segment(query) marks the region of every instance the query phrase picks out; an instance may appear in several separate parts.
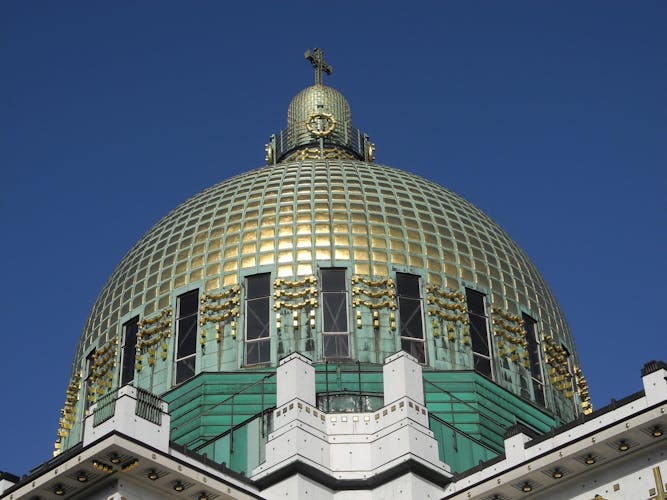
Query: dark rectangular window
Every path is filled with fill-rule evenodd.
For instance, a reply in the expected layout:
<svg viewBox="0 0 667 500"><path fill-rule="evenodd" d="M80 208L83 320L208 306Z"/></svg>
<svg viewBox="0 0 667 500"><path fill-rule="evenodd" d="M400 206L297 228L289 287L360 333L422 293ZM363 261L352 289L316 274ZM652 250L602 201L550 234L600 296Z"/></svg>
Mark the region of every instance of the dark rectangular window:
<svg viewBox="0 0 667 500"><path fill-rule="evenodd" d="M466 288L466 296L470 333L473 355L473 367L475 371L487 377L492 378L490 341L489 337L488 320L485 302L485 295L474 290Z"/></svg>
<svg viewBox="0 0 667 500"><path fill-rule="evenodd" d="M323 353L325 358L346 358L350 356L349 347L349 332L346 277L346 269L323 269L320 271L322 296L322 325Z"/></svg>
<svg viewBox="0 0 667 500"><path fill-rule="evenodd" d="M195 366L197 338L199 295L198 290L194 290L181 295L177 299L176 332L175 363L175 383L179 384L191 378L195 375Z"/></svg>
<svg viewBox="0 0 667 500"><path fill-rule="evenodd" d="M543 406L545 405L545 400L543 376L542 372L540 348L540 344L536 329L536 321L531 317L525 314L522 314L526 336L530 372L532 381L533 390L535 401Z"/></svg>
<svg viewBox="0 0 667 500"><path fill-rule="evenodd" d="M123 386L132 382L134 378L136 353L137 336L139 325L139 318L138 316L131 319L123 325L123 342L120 381L120 385Z"/></svg>
<svg viewBox="0 0 667 500"><path fill-rule="evenodd" d="M396 273L397 284L398 306L401 343L401 349L414 357L421 363L425 363L425 352L424 329L422 307L422 302L420 280L420 276L404 273Z"/></svg>
<svg viewBox="0 0 667 500"><path fill-rule="evenodd" d="M95 350L92 350L86 357L86 361L85 372L86 374L84 382L84 410L88 410L91 405L94 398L93 389L94 362L95 360Z"/></svg>
<svg viewBox="0 0 667 500"><path fill-rule="evenodd" d="M269 273L247 276L245 282L246 286L245 309L245 365L265 363L270 362L270 335L269 318L270 292L271 286Z"/></svg>

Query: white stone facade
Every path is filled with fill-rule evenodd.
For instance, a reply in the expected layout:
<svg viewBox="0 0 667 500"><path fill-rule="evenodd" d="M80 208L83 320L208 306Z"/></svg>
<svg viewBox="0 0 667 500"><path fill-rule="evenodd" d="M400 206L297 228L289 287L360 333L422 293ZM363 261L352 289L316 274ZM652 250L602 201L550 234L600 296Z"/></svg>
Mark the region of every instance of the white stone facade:
<svg viewBox="0 0 667 500"><path fill-rule="evenodd" d="M381 500L388 499L514 500L518 499L555 500L664 500L667 496L667 364L653 361L643 369L643 391L543 437L518 426L507 432L504 455L469 472L452 476L447 465L439 461L436 441L428 427L428 412L424 403L421 366L405 352L388 357L383 368L385 407L369 413L324 413L316 408L315 372L309 360L298 354L290 355L279 364L274 429L267 442L266 459L248 479L168 442L169 416L166 405L155 397L152 408L160 411L147 416L138 405L143 396L129 386L118 391L113 414L95 421L96 406L86 420L82 446L39 467L33 474L21 480L5 473L0 478L1 500L75 498L96 500L219 499L254 499Z"/></svg>

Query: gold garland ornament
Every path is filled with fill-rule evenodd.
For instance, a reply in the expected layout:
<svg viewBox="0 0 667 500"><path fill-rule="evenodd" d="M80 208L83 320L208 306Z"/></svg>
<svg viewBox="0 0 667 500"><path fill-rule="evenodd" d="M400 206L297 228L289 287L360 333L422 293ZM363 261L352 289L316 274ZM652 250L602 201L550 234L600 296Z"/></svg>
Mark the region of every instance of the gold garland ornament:
<svg viewBox="0 0 667 500"><path fill-rule="evenodd" d="M545 351L545 362L552 367L549 372L551 382L558 391L567 391L565 395L570 398L572 394L572 382L573 375L570 371L568 362L569 352L558 342L552 337L544 337Z"/></svg>
<svg viewBox="0 0 667 500"><path fill-rule="evenodd" d="M155 347L158 343L163 342L161 355L163 362L167 357L167 351L164 347L167 339L171 337L172 314L172 307L167 307L154 316L139 321L139 329L137 335L137 339L135 363L136 370L140 372L143 368L143 354L148 350L148 364L152 367L155 363L155 355L156 351Z"/></svg>
<svg viewBox="0 0 667 500"><path fill-rule="evenodd" d="M526 369L530 368L526 331L524 327L525 322L519 315L512 314L497 307L492 307L491 312L491 320L493 327L494 336L502 338L497 343L499 355L507 357L514 363L520 363ZM510 347L506 350L503 340L509 343Z"/></svg>
<svg viewBox="0 0 667 500"><path fill-rule="evenodd" d="M444 289L442 289L436 285L430 285L425 288L427 293L426 298L427 312L428 316L433 317L432 324L432 333L433 337L439 337L441 328L445 329L447 333L447 340L452 343L456 341L458 329L462 334L462 341L464 345L471 345L471 339L468 325L469 323L467 307L464 294L460 292Z"/></svg>
<svg viewBox="0 0 667 500"><path fill-rule="evenodd" d="M265 144L265 160L267 164L272 164L274 160L274 153L273 148L271 144Z"/></svg>
<svg viewBox="0 0 667 500"><path fill-rule="evenodd" d="M206 344L208 331L206 325L213 322L215 331L215 339L218 344L222 341L221 324L230 320L230 334L233 338L236 335L234 319L240 317L240 293L241 289L239 285L235 285L219 292L204 294L200 300L200 344L203 348Z"/></svg>
<svg viewBox="0 0 667 500"><path fill-rule="evenodd" d="M66 398L65 403L60 412L61 416L59 420L59 428L57 432L57 439L54 445L54 456L60 453L62 446L62 439L68 436L76 420L77 408L76 404L79 400L79 396L81 377L81 373L77 372L73 377L66 390Z"/></svg>
<svg viewBox="0 0 667 500"><path fill-rule="evenodd" d="M317 285L317 278L313 275L311 275L306 277L301 280L295 281L290 281L280 278L274 280L274 287L297 288L302 287L306 285Z"/></svg>

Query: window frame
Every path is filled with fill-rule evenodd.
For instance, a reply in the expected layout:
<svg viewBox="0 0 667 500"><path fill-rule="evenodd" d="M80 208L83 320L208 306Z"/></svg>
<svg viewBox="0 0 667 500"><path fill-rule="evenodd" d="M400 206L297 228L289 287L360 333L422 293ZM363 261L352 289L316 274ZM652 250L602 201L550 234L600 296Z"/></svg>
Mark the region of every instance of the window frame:
<svg viewBox="0 0 667 500"><path fill-rule="evenodd" d="M531 381L533 395L535 402L545 407L547 406L546 401L546 393L543 361L540 338L537 329L537 321L531 316L522 312L522 319L524 322L524 329L526 333L526 338L528 345L528 349L529 374ZM535 374L534 367L538 368L539 372ZM531 325L530 329L525 326Z"/></svg>
<svg viewBox="0 0 667 500"><path fill-rule="evenodd" d="M199 289L190 290L178 295L176 299L175 333L174 346L174 376L173 374L174 385L179 385L193 378L196 374L197 343L199 323ZM181 347L182 333L182 325L192 318L194 318L194 332L189 332L185 335L191 335L191 339L188 339L188 347L193 351L180 357L179 352ZM195 306L194 312L190 312L182 316L182 302L184 297L196 295ZM181 379L179 376L179 366L185 366L185 362L189 360L193 360L192 375Z"/></svg>
<svg viewBox="0 0 667 500"><path fill-rule="evenodd" d="M396 272L395 276L396 280L396 292L398 315L398 330L400 342L400 349L416 358L419 363L425 365L427 364L427 354L426 327L424 315L423 284L423 280L420 275L406 272ZM406 329L407 321L402 312L402 297L404 301L412 301L417 303L421 330L421 337L405 336L403 334L404 329ZM401 275L416 279L418 292L416 297L401 293L401 289L399 276ZM404 349L407 344L416 344L421 343L421 351L424 357L415 356L413 349L408 350ZM410 315L409 320L412 320L416 313L414 312Z"/></svg>
<svg viewBox="0 0 667 500"><path fill-rule="evenodd" d="M85 357L85 367L84 367L86 375L85 377L83 386L84 390L84 414L88 411L92 404L90 391L92 387L92 383L94 372L94 365L96 350L94 347Z"/></svg>
<svg viewBox="0 0 667 500"><path fill-rule="evenodd" d="M244 303L244 331L243 354L243 366L259 366L271 363L271 300L272 291L271 273L267 272L265 273L258 273L244 277L245 292ZM261 300L266 300L266 307L265 311L259 311L266 314L266 322L261 333L266 332L266 335L261 335L251 339L248 338L249 314L249 307ZM250 287L249 282L254 279L259 279L262 278L267 278L267 287L265 292L258 296L249 297L249 293ZM253 344L257 344L259 350L257 362L248 362L248 347ZM268 353L268 357L262 358L261 353ZM260 344L267 344L263 351Z"/></svg>
<svg viewBox="0 0 667 500"><path fill-rule="evenodd" d="M487 294L470 287L465 287L466 305L468 315L470 334L470 342L473 358L473 371L491 380L495 380L494 374L493 351L491 338L489 308L487 302ZM488 351L488 355L480 352L478 343L474 342L478 337L473 331L473 316L483 319L486 333L486 344ZM473 312L471 308L471 301L469 297L474 294L480 296L483 309L483 315L477 312ZM477 369L477 359L480 358L487 361L489 366L489 373L487 374Z"/></svg>
<svg viewBox="0 0 667 500"><path fill-rule="evenodd" d="M136 348L138 339L139 323L140 316L136 315L125 322L122 326L122 341L121 356L119 378L119 386L121 387L133 383L135 378ZM134 333L134 340L130 347L127 342L128 328L130 326L135 326L136 330ZM131 378L126 380L125 377L131 367ZM131 363L131 366L126 367L126 363Z"/></svg>
<svg viewBox="0 0 667 500"><path fill-rule="evenodd" d="M349 290L347 272L347 268L343 267L328 267L319 269L321 314L320 313L321 325L322 347L322 355L323 359L351 359L351 346L350 337L351 331L350 326L349 295ZM342 295L344 299L342 309L344 315L346 327L345 331L326 331L326 327L325 304L327 300L326 296L340 296ZM343 274L343 288L335 290L325 290L325 282L324 273L335 272ZM344 337L346 341L346 352L343 356L338 352L334 355L327 355L326 350L326 344L328 340L336 340ZM340 345L336 343L336 346Z"/></svg>

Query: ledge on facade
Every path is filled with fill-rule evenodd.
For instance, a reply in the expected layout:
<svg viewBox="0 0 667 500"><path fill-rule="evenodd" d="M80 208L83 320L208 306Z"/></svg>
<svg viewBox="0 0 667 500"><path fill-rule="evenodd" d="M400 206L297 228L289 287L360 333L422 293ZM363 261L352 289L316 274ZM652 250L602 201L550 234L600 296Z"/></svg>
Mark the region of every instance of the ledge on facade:
<svg viewBox="0 0 667 500"><path fill-rule="evenodd" d="M38 476L44 472L44 471L52 469L68 460L72 456L77 455L83 447L83 442L80 442L60 453L56 456L30 470L30 473L22 478L21 483L29 482L31 478Z"/></svg>
<svg viewBox="0 0 667 500"><path fill-rule="evenodd" d="M13 485L3 491L0 491L0 496L6 495L18 489L22 486L31 482L36 478L49 471L54 469L61 464L66 462L72 457L77 455L83 448L83 442L76 443L77 444L47 461L37 466L30 470L29 474L25 475L18 479L17 475ZM9 473L1 473L5 475Z"/></svg>
<svg viewBox="0 0 667 500"><path fill-rule="evenodd" d="M182 454L183 455L214 469L243 483L249 485L256 485L253 481L246 476L231 469L226 466L225 462L220 463L216 462L204 455L202 455L190 449L183 445L178 444L170 440L170 449Z"/></svg>
<svg viewBox="0 0 667 500"><path fill-rule="evenodd" d="M605 414L615 410L629 403L640 399L645 396L644 390L641 390L619 400L612 399L609 404L587 415L582 414L576 419L553 429L546 433L535 437L525 444L527 449L566 431L579 426L582 424L595 419Z"/></svg>
<svg viewBox="0 0 667 500"><path fill-rule="evenodd" d="M409 473L412 473L442 488L452 481L452 476L441 474L418 461L413 459L409 459L366 479L338 479L304 462L297 460L284 467L253 482L259 490L263 490L294 475L299 474L308 478L334 491L351 490L370 490Z"/></svg>
<svg viewBox="0 0 667 500"><path fill-rule="evenodd" d="M565 436L571 430L582 426L594 422L604 415L618 410L622 412L618 418L601 427L596 427L588 433L575 436L574 440L582 441L591 435L630 419L640 414L647 414L667 401L667 393L661 386L654 390L656 398L650 399L647 394L648 389L642 390L618 400L612 399L609 404L588 415L581 415L576 419L537 436L523 425L519 424L511 425L504 434L506 440L521 434L528 438L523 444L523 449L527 450L558 436ZM476 466L453 476L453 483L457 483L462 480L502 462L507 462L508 466L490 477L494 477L515 468L519 465L511 462L505 453L491 459L480 463ZM667 369L667 364L661 361L653 361L646 364L642 371L644 378L658 371ZM633 404L643 399L646 404L637 409ZM551 448L548 453L552 453L571 442L569 441L555 448ZM535 456L525 458L533 460ZM462 493L465 489L456 492ZM643 380L646 386L646 379ZM660 381L663 376L659 376Z"/></svg>

